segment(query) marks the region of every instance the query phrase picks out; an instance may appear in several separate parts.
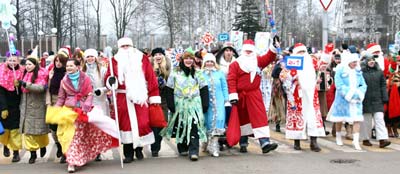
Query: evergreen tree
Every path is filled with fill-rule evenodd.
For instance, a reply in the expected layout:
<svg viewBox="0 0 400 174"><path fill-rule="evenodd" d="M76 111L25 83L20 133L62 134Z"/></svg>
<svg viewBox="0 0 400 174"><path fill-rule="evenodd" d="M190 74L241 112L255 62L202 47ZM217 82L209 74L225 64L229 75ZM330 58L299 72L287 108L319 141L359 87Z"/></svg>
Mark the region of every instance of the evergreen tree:
<svg viewBox="0 0 400 174"><path fill-rule="evenodd" d="M257 6L254 2L253 0L242 0L242 4L239 4L241 10L237 14L235 17L235 23L233 24L233 28L234 30L243 31L244 33L248 33L248 39L254 39L256 31L260 31L263 29L260 25L260 19L261 17L260 12Z"/></svg>

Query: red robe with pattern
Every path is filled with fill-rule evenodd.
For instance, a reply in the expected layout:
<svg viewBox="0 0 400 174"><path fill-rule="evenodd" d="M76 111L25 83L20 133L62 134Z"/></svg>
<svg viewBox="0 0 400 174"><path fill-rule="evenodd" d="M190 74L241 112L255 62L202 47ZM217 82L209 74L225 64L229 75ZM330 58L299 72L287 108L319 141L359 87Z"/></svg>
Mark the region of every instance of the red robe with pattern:
<svg viewBox="0 0 400 174"><path fill-rule="evenodd" d="M292 80L297 75L299 75L296 70L291 70L283 69L280 74L280 78L282 82L285 86L289 86L295 89L293 90L286 90L288 98L287 103L286 128L285 134L287 139L307 139L307 135L310 136L325 136L325 131L323 126L323 122L320 110L317 87L315 83L314 89L313 96L307 96L299 84L298 80ZM313 100L311 101L307 101L313 105L309 106L304 105L303 99ZM314 59L312 59L312 63L315 71L317 68L317 61ZM307 76L307 73L302 75ZM305 106L308 108L303 108ZM311 91L307 91L310 93ZM289 100L293 99L293 101Z"/></svg>
<svg viewBox="0 0 400 174"><path fill-rule="evenodd" d="M134 143L134 147L141 147L145 145L152 144L154 141L154 135L150 126L149 121L149 107L145 105L141 106L137 104L134 104L127 100L126 95L126 89L125 84L119 84L117 90L117 103L119 127L121 132L121 142L124 144L128 144L133 143L131 124L131 119L136 117L129 114L128 104L130 105L134 105L134 109L135 109L140 140L138 143ZM148 92L147 96L149 97L148 102L150 104L156 103L160 103L161 99L159 95L158 82L148 57L144 55L142 57L142 67L147 88ZM113 56L112 61L114 75L118 80L118 62ZM107 79L111 75L109 66L105 75L106 84L108 85ZM113 119L115 116L113 113L112 115ZM113 106L111 109L114 110Z"/></svg>
<svg viewBox="0 0 400 174"><path fill-rule="evenodd" d="M229 96L230 94L230 100L235 99L231 96L238 96L238 112L240 120L241 130L241 135L249 135L254 134L254 138L265 138L270 137L267 114L266 109L263 103L262 94L260 88L261 77L263 69L276 59L276 54L270 50L265 55L257 57L258 64L259 70L256 75L252 84L250 81L250 73L243 71L237 61L233 62L229 67L228 77L227 77Z"/></svg>

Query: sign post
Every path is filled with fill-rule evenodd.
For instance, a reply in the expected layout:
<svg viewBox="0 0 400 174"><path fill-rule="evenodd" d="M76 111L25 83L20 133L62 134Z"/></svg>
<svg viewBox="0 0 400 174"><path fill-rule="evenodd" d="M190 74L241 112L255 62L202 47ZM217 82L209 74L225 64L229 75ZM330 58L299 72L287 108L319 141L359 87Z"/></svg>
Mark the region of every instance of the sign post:
<svg viewBox="0 0 400 174"><path fill-rule="evenodd" d="M320 0L320 2L324 10L323 14L322 29L323 30L322 37L322 49L327 44L328 40L328 14L327 12L333 0Z"/></svg>

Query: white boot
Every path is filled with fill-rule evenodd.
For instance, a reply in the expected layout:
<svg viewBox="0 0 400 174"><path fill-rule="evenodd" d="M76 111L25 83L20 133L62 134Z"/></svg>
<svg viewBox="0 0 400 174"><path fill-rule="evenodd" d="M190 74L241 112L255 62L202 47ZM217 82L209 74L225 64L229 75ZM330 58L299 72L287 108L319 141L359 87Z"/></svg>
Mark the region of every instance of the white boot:
<svg viewBox="0 0 400 174"><path fill-rule="evenodd" d="M341 132L336 132L336 144L340 146L343 146L342 138L341 137Z"/></svg>
<svg viewBox="0 0 400 174"><path fill-rule="evenodd" d="M358 150L362 150L359 143L359 135L361 134L357 133L354 133L353 136L353 142L352 142L354 146L355 149Z"/></svg>
<svg viewBox="0 0 400 174"><path fill-rule="evenodd" d="M67 169L69 173L74 173L75 171L75 166L73 165L68 165L68 169Z"/></svg>

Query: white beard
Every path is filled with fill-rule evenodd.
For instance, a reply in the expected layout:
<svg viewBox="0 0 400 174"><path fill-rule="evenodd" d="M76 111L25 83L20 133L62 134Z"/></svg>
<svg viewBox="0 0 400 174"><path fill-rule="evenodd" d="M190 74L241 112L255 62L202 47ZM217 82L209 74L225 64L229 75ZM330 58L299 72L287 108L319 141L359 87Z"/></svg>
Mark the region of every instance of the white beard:
<svg viewBox="0 0 400 174"><path fill-rule="evenodd" d="M307 90L314 91L316 84L316 75L312 59L312 57L308 54L307 53L302 56L304 56L303 63L303 70L298 70L298 76L300 85L303 90ZM294 56L296 56L295 54ZM301 56L300 54L299 56Z"/></svg>
<svg viewBox="0 0 400 174"><path fill-rule="evenodd" d="M243 54L236 60L238 63L241 69L247 73L250 73L250 82L252 83L255 77L258 67L258 62L256 53L253 52L252 54L248 55Z"/></svg>
<svg viewBox="0 0 400 174"><path fill-rule="evenodd" d="M126 89L126 94L129 100L133 103L141 105L146 105L148 97L147 82L146 82L142 66L143 53L136 49L130 48L126 50L120 48L118 52L115 57L118 62L118 78L120 85L125 83Z"/></svg>

